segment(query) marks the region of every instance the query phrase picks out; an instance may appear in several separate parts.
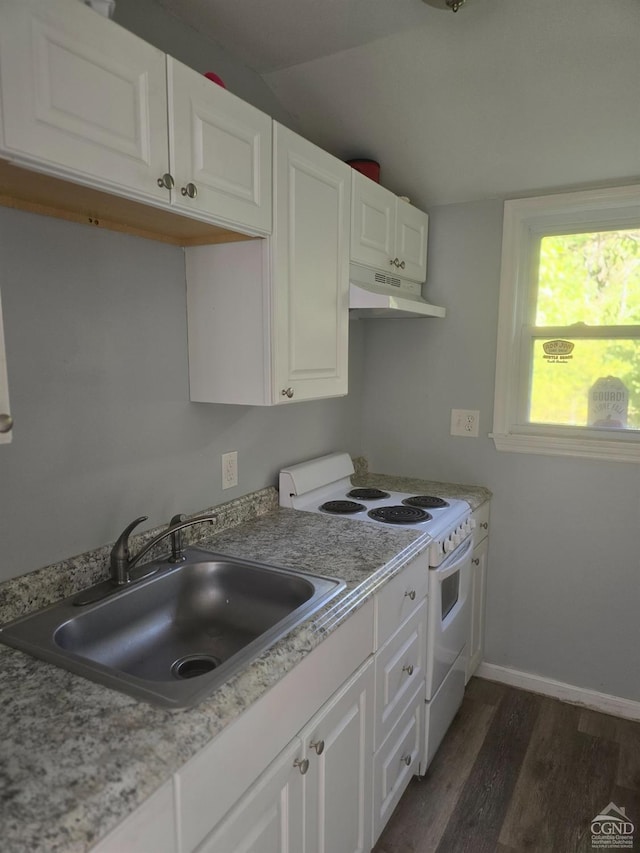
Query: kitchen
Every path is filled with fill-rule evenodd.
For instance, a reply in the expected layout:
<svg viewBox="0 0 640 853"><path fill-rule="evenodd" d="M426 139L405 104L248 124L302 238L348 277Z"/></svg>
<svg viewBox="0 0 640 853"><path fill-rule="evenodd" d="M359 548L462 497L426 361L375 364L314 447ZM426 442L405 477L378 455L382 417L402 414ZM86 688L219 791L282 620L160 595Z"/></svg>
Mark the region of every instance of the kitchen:
<svg viewBox="0 0 640 853"><path fill-rule="evenodd" d="M14 442L1 450L3 578L9 578L111 541L129 520L145 512L158 525L177 512L192 512L274 483L280 467L338 449L368 457L372 470L453 482L481 483L493 492L491 553L485 662L631 702L640 701L637 667L639 586L636 540L640 499L636 468L626 463L498 453L489 437L493 399L503 196L608 182L632 182L639 172L637 148L637 117L627 106L619 81L638 79L638 58L624 48L638 31L637 3L593 4L587 12L569 3L556 13L549 2L537 25L566 39L567 58L556 57L546 77L541 66L551 58L543 53L531 71L527 103L547 135L549 123L561 124L560 142L540 153L540 136L522 134L497 177L488 164L474 170L475 157L509 118L486 90L483 116L465 109L481 137L465 131L470 146L450 168L447 177L470 170L497 179L488 189L475 187L472 195L415 198L430 214L428 299L447 308L446 320L351 322L348 397L283 407L215 406L189 403L183 257L174 247L0 208L3 308L12 411L16 422ZM202 71L215 68L232 90L286 124L289 116L260 77L152 4L118 1L115 20ZM297 69L293 83L314 93L307 106L295 100L295 112L318 111L303 124L305 135L332 150L321 134L327 113L338 109L327 96L328 80L341 75L336 59ZM472 20L486 39L507 13L511 40L498 32L511 60L526 41L528 24L516 25L527 4L491 4L486 0ZM577 104L571 128L554 100L547 115L549 79L570 79L577 66L591 85L575 83ZM480 436L475 439L449 436L450 409L460 407L480 410ZM223 493L219 481L220 454L238 450L239 486ZM472 5L455 16L432 12L439 37L452 39ZM440 76L433 107L450 108L455 131L455 78L445 104ZM411 195L410 174L397 173L391 188ZM379 149L384 178L400 167ZM362 92L355 77L351 93L355 123ZM344 75L354 74L348 50L342 57ZM588 123L595 97L598 127ZM406 38L427 37L424 30L414 30ZM405 369L400 382L396 365L401 357ZM415 173L428 167L410 161ZM527 172L540 160L540 172ZM466 48L474 33L466 29Z"/></svg>

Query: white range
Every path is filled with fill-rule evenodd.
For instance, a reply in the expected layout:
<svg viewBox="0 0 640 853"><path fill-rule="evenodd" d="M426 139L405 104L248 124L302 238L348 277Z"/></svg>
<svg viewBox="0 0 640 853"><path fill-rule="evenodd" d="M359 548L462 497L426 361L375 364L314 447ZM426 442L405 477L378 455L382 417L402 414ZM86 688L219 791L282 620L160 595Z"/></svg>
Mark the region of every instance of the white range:
<svg viewBox="0 0 640 853"><path fill-rule="evenodd" d="M464 692L470 625L471 558L473 521L469 505L463 500L444 499L438 496L396 492L374 487L361 488L352 486L351 480L354 470L350 456L345 453L335 453L282 469L279 481L280 505L303 511L346 517L355 521L413 529L431 538L427 546L429 579L428 586L428 608L425 735L419 772L424 774L462 701Z"/></svg>

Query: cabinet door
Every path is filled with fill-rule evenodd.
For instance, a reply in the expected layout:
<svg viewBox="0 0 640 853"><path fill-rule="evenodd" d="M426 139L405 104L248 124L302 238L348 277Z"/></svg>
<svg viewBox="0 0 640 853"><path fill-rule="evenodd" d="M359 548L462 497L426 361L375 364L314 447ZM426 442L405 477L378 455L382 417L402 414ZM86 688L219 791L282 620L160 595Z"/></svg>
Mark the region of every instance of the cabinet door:
<svg viewBox="0 0 640 853"><path fill-rule="evenodd" d="M11 442L12 436L12 425L10 413L7 370L4 339L2 309L2 304L0 298L0 444Z"/></svg>
<svg viewBox="0 0 640 853"><path fill-rule="evenodd" d="M176 185L171 195L173 205L191 215L244 227L255 233L269 234L271 230L272 121L270 117L171 57L167 57L171 170Z"/></svg>
<svg viewBox="0 0 640 853"><path fill-rule="evenodd" d="M352 182L352 190L353 196L351 226L351 260L384 271L397 271L392 262L395 258L396 220L396 196L388 190L353 169Z"/></svg>
<svg viewBox="0 0 640 853"><path fill-rule="evenodd" d="M368 853L372 845L372 732L373 662L369 661L327 704L301 733L309 762L309 769L305 777L305 853Z"/></svg>
<svg viewBox="0 0 640 853"><path fill-rule="evenodd" d="M2 5L2 25L0 29L0 80L2 111L2 146L8 157L34 166L49 173L144 200L169 201L168 193L157 181L168 169L167 116L165 54L75 0L6 0Z"/></svg>
<svg viewBox="0 0 640 853"><path fill-rule="evenodd" d="M471 614L470 645L467 673L467 682L473 674L482 660L484 644L486 592L488 545L489 541L486 536L474 549L472 558Z"/></svg>
<svg viewBox="0 0 640 853"><path fill-rule="evenodd" d="M273 368L273 403L346 395L348 388L347 364L348 354L348 294L350 182L350 167L301 137L274 122L274 225L272 243L272 317L271 341Z"/></svg>
<svg viewBox="0 0 640 853"><path fill-rule="evenodd" d="M300 759L303 747L297 737L268 768L215 830L197 847L197 853L276 853L301 853L304 844L303 825L304 818L302 765L295 765L296 759Z"/></svg>
<svg viewBox="0 0 640 853"><path fill-rule="evenodd" d="M427 247L428 231L428 218L427 214L398 198L396 217L396 254L400 263L400 274L407 278L421 283L426 280Z"/></svg>

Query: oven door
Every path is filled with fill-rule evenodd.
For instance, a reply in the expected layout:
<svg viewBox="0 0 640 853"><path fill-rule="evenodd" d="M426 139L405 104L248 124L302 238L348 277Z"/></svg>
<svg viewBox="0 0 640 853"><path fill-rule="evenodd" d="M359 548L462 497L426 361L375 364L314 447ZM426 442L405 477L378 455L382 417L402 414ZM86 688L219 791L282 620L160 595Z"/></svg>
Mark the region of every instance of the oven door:
<svg viewBox="0 0 640 853"><path fill-rule="evenodd" d="M462 652L468 648L470 620L471 559L473 540L470 536L438 567L429 569L429 611L427 665L427 700L432 699L448 673Z"/></svg>

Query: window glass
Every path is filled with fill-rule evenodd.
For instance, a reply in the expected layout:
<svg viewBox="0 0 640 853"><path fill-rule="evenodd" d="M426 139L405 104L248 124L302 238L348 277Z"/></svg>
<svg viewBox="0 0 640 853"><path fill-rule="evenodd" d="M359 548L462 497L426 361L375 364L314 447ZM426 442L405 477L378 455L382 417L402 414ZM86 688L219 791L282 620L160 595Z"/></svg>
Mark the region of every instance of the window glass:
<svg viewBox="0 0 640 853"><path fill-rule="evenodd" d="M640 229L546 236L541 239L535 325L540 326L559 326L580 323L591 325L611 325L640 324Z"/></svg>
<svg viewBox="0 0 640 853"><path fill-rule="evenodd" d="M541 238L536 289L535 327L565 327L561 338L532 338L531 374L528 422L535 423L623 430L640 428L640 343L632 336L622 337L619 330L607 338L606 327L640 325L640 228L545 236ZM573 337L570 331L579 327L580 337Z"/></svg>
<svg viewBox="0 0 640 853"><path fill-rule="evenodd" d="M614 429L640 430L640 341L626 339L596 339L574 338L568 337L562 340L545 338L533 340L532 376L529 406L529 422L536 423Z"/></svg>

